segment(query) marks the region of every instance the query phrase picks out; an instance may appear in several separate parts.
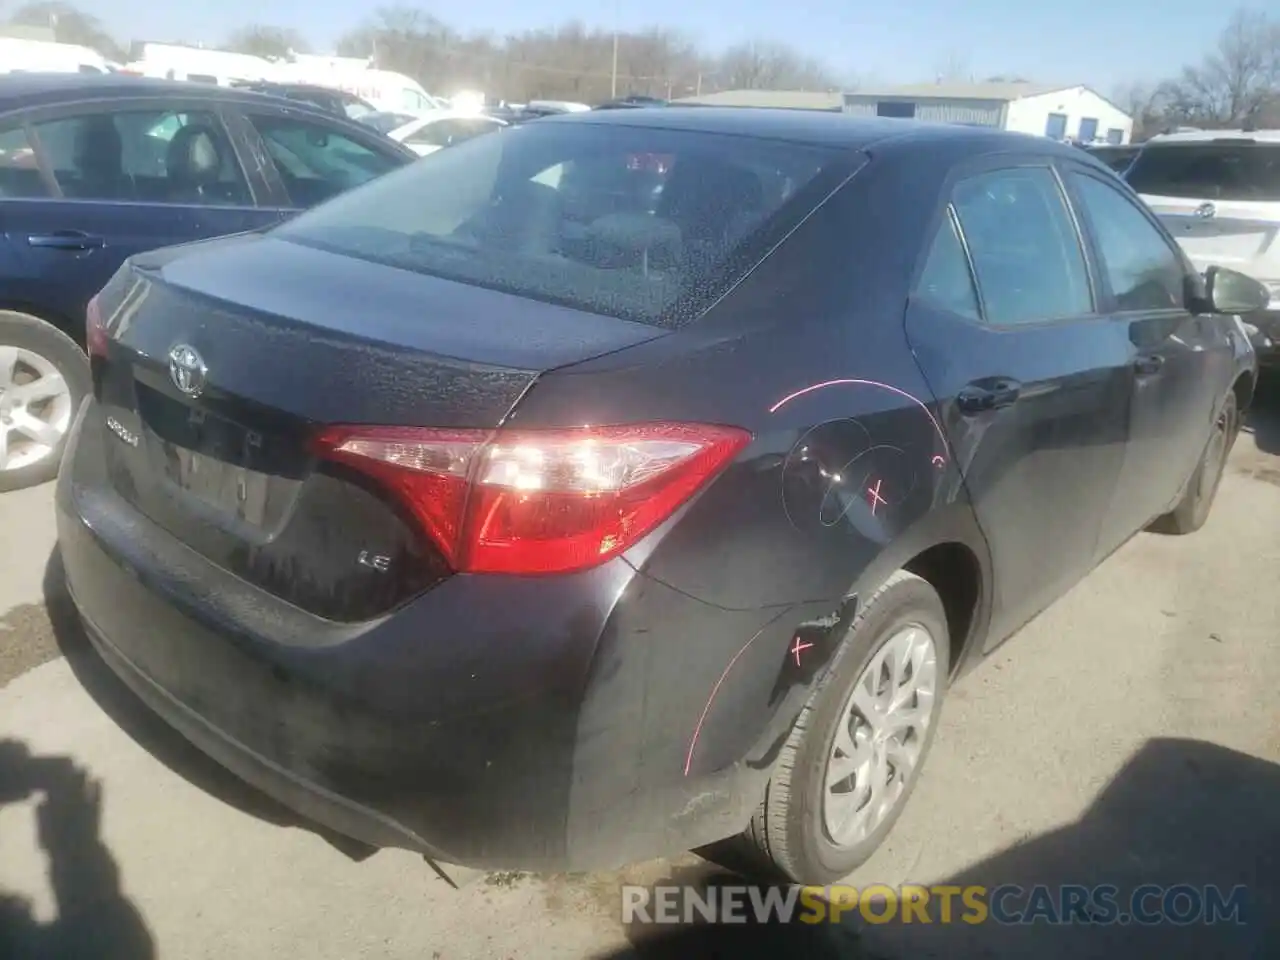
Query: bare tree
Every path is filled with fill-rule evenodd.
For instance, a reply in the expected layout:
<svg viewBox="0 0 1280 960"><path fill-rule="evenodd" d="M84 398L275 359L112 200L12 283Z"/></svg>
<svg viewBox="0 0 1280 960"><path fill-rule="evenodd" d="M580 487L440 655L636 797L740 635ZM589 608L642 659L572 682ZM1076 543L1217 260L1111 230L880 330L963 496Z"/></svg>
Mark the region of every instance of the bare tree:
<svg viewBox="0 0 1280 960"><path fill-rule="evenodd" d="M1235 13L1219 38L1216 48L1197 66L1185 67L1178 78L1161 85L1160 96L1165 102L1165 115L1172 122L1209 127L1233 127L1258 122L1280 99L1280 23L1260 12L1241 9Z"/></svg>
<svg viewBox="0 0 1280 960"><path fill-rule="evenodd" d="M19 7L10 18L12 23L28 26L48 27L52 29L57 42L81 45L91 48L109 59L124 59L124 51L106 31L96 17L85 13L72 4L61 0L34 0Z"/></svg>
<svg viewBox="0 0 1280 960"><path fill-rule="evenodd" d="M971 80L973 75L968 57L961 52L953 50L944 55L935 65L934 74L937 83L957 83Z"/></svg>
<svg viewBox="0 0 1280 960"><path fill-rule="evenodd" d="M360 27L343 36L338 43L338 53L345 56L368 56L381 68L401 72L417 79L429 88L448 82L451 50L460 38L454 31L438 19L417 7L395 6L380 9Z"/></svg>
<svg viewBox="0 0 1280 960"><path fill-rule="evenodd" d="M766 41L754 41L731 47L721 56L718 71L724 87L735 89L823 90L837 86L829 72L822 64L784 44Z"/></svg>
<svg viewBox="0 0 1280 960"><path fill-rule="evenodd" d="M308 44L299 32L291 28L259 24L250 24L232 32L224 45L227 50L266 58L285 57L291 52L304 53L308 51Z"/></svg>

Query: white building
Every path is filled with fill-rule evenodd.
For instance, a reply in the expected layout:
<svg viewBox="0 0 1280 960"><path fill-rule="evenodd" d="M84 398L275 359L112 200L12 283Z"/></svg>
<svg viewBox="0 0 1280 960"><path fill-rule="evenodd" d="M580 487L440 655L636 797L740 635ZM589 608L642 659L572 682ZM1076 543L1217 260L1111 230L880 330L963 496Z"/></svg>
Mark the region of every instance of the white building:
<svg viewBox="0 0 1280 960"><path fill-rule="evenodd" d="M854 115L892 117L993 127L1066 141L1118 144L1130 143L1134 120L1120 108L1086 86L1067 86L1023 83L942 83L911 85L844 93L843 111Z"/></svg>

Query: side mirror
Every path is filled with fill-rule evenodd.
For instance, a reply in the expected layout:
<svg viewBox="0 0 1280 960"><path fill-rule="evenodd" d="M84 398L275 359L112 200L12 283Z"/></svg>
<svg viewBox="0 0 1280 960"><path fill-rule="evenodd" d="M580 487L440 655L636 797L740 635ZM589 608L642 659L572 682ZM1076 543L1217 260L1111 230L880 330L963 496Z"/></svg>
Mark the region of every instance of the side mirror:
<svg viewBox="0 0 1280 960"><path fill-rule="evenodd" d="M1248 314L1268 309L1270 300L1270 290L1260 282L1242 273L1224 267L1210 266L1205 274L1205 297L1211 312L1232 315Z"/></svg>

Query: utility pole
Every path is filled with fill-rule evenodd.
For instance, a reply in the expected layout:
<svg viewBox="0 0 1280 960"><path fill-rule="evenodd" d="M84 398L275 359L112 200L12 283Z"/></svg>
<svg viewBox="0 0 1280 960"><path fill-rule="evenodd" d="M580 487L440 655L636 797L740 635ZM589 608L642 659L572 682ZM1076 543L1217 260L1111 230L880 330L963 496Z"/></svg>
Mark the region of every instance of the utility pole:
<svg viewBox="0 0 1280 960"><path fill-rule="evenodd" d="M617 95L618 65L619 41L619 33L616 25L613 34L612 57L611 90L611 99L616 99Z"/></svg>

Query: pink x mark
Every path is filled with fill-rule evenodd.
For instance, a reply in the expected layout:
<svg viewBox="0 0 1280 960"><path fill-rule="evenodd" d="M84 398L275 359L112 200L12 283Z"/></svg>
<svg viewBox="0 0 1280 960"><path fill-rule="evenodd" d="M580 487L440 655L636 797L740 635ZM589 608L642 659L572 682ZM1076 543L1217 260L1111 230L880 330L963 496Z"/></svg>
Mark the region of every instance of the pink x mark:
<svg viewBox="0 0 1280 960"><path fill-rule="evenodd" d="M873 515L875 514L878 505L883 504L887 505L887 501L880 495L880 491L882 483L882 479L877 479L875 486L866 488L869 495L869 501Z"/></svg>
<svg viewBox="0 0 1280 960"><path fill-rule="evenodd" d="M794 639L794 644L790 651L794 656L798 668L801 665L800 660L800 654L803 650L811 648L814 644L810 643L802 643L801 638L797 635Z"/></svg>

